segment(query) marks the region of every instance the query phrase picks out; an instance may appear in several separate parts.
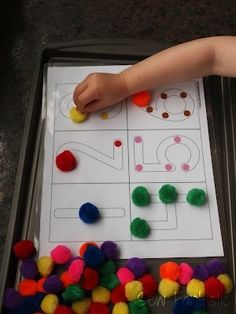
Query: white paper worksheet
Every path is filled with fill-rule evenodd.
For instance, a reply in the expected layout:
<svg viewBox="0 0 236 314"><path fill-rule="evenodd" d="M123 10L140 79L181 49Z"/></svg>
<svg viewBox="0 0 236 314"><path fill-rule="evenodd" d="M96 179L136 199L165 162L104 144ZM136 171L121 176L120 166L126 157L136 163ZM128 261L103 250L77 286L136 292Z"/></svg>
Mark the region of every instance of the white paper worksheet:
<svg viewBox="0 0 236 314"><path fill-rule="evenodd" d="M40 241L40 254L47 254L55 245L63 243L71 247L76 254L80 245L86 241L94 241L100 243L107 240L115 241L119 245L122 259L134 256L150 258L221 256L223 252L222 241L212 165L203 84L202 79L185 82L151 90L152 100L148 107L138 107L128 99L114 106L90 115L85 122L77 124L69 119L68 113L73 104L73 92L76 85L92 72L119 72L127 66L92 66L86 67L52 66L47 68L46 91L46 101L47 115L44 148L44 163L41 208ZM89 225L80 220L78 213L80 206L88 201L99 208L101 217L98 222ZM70 150L74 155L78 163L76 169L66 173L59 170L55 163L56 156L66 150ZM136 216L144 219L150 224L151 234L145 239L139 239L130 234L130 223ZM145 207L138 207L133 204L131 198L132 191L139 185L147 187L151 195L151 204ZM176 203L167 205L160 202L158 195L159 188L166 183L176 186L178 197ZM192 206L186 202L186 194L193 188L201 188L207 193L207 203L201 207Z"/></svg>

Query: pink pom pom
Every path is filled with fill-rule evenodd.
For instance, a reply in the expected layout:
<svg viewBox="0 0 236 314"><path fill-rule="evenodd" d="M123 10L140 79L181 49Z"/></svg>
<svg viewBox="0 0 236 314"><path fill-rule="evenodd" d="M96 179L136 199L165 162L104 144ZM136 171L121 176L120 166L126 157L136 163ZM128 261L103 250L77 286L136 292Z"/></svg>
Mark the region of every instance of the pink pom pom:
<svg viewBox="0 0 236 314"><path fill-rule="evenodd" d="M134 280L135 279L134 275L129 268L125 267L122 267L118 269L117 273L116 273L118 278L120 282L124 285L129 282Z"/></svg>
<svg viewBox="0 0 236 314"><path fill-rule="evenodd" d="M180 263L180 271L179 280L178 278L179 283L183 285L187 285L190 280L192 279L193 271L192 267L189 264L185 263Z"/></svg>
<svg viewBox="0 0 236 314"><path fill-rule="evenodd" d="M64 264L69 261L69 260L71 257L71 252L70 250L67 246L63 245L57 245L51 252L51 256L53 260L56 264Z"/></svg>
<svg viewBox="0 0 236 314"><path fill-rule="evenodd" d="M83 259L77 259L72 262L68 270L69 273L71 277L75 282L79 282L82 276L84 268L84 263Z"/></svg>

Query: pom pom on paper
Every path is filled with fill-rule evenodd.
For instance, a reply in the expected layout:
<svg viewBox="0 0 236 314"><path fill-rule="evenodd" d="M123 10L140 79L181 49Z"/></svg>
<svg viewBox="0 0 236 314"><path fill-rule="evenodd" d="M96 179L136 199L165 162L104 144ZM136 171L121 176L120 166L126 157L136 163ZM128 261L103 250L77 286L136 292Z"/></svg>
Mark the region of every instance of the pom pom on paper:
<svg viewBox="0 0 236 314"><path fill-rule="evenodd" d="M77 259L72 262L68 270L71 277L75 282L79 282L82 276L84 268L84 260L82 259Z"/></svg>
<svg viewBox="0 0 236 314"><path fill-rule="evenodd" d="M79 254L82 258L83 257L85 252L89 246L94 246L98 247L97 243L89 241L84 243L80 246L79 250Z"/></svg>
<svg viewBox="0 0 236 314"><path fill-rule="evenodd" d="M140 92L135 94L131 96L131 99L132 103L140 107L145 107L149 105L151 101L151 97L152 99L150 92L146 91L142 91Z"/></svg>
<svg viewBox="0 0 236 314"><path fill-rule="evenodd" d="M109 274L103 275L100 280L100 286L102 286L106 288L111 291L112 290L120 284L120 282L118 278L115 273L111 273Z"/></svg>
<svg viewBox="0 0 236 314"><path fill-rule="evenodd" d="M17 308L22 304L23 300L23 298L15 289L11 288L7 288L4 293L3 301L3 305L6 309L11 310L13 310Z"/></svg>
<svg viewBox="0 0 236 314"><path fill-rule="evenodd" d="M58 275L54 274L56 275L52 275L47 278L46 279L44 283L43 288L47 293L51 294L55 294L60 293L63 289L64 288L62 283Z"/></svg>
<svg viewBox="0 0 236 314"><path fill-rule="evenodd" d="M64 264L69 261L69 260L71 257L71 252L70 250L67 246L63 245L57 245L51 252L51 256L53 260L56 264Z"/></svg>
<svg viewBox="0 0 236 314"><path fill-rule="evenodd" d="M129 309L127 304L123 302L118 302L120 303L116 303L113 308L112 313L113 314L129 314Z"/></svg>
<svg viewBox="0 0 236 314"><path fill-rule="evenodd" d="M197 298L204 297L205 295L205 287L204 282L201 281L197 279L193 279L187 284L186 291L187 295L193 297Z"/></svg>
<svg viewBox="0 0 236 314"><path fill-rule="evenodd" d="M82 279L81 282L81 287L85 290L91 290L95 288L98 285L99 281L99 276L97 271L92 268L86 267L83 273Z"/></svg>
<svg viewBox="0 0 236 314"><path fill-rule="evenodd" d="M124 285L120 284L111 291L111 303L114 304L121 302L122 303L126 303L127 301L127 299L125 295L125 289Z"/></svg>
<svg viewBox="0 0 236 314"><path fill-rule="evenodd" d="M138 299L143 298L143 286L141 282L139 281L130 281L132 282L128 282L125 286L125 295L128 301L132 301Z"/></svg>
<svg viewBox="0 0 236 314"><path fill-rule="evenodd" d="M74 314L74 311L70 308L64 305L58 305L58 307L57 307L55 312L53 313L56 314Z"/></svg>
<svg viewBox="0 0 236 314"><path fill-rule="evenodd" d="M52 272L54 267L54 263L52 258L49 256L43 256L39 258L37 262L38 268L38 270L41 275L41 276L45 277L49 276Z"/></svg>
<svg viewBox="0 0 236 314"><path fill-rule="evenodd" d="M140 278L139 277L139 281L142 283L143 287L144 297L146 298L150 298L154 297L157 293L158 289L158 285L157 282L152 275L148 274L147 274Z"/></svg>
<svg viewBox="0 0 236 314"><path fill-rule="evenodd" d="M147 238L149 236L150 232L150 228L146 220L142 219L137 217L131 222L130 229L132 235L138 238Z"/></svg>
<svg viewBox="0 0 236 314"><path fill-rule="evenodd" d="M168 204L175 202L177 198L177 192L175 187L169 184L164 184L159 190L159 197L162 202Z"/></svg>
<svg viewBox="0 0 236 314"><path fill-rule="evenodd" d="M146 206L150 204L150 195L147 189L143 186L139 186L135 188L132 193L132 200L135 205L141 207Z"/></svg>
<svg viewBox="0 0 236 314"><path fill-rule="evenodd" d="M136 257L135 257L128 259L128 261L126 263L126 267L128 267L132 272L135 276L135 278L138 278L143 276L148 272L148 268L147 265L143 259Z"/></svg>
<svg viewBox="0 0 236 314"><path fill-rule="evenodd" d="M64 299L64 300L69 301L77 301L82 300L85 296L84 291L77 285L71 285L67 287L66 288L62 295Z"/></svg>
<svg viewBox="0 0 236 314"><path fill-rule="evenodd" d="M190 280L192 279L193 271L192 267L189 264L185 263L180 263L180 271L179 278L178 280L181 285L187 285Z"/></svg>
<svg viewBox="0 0 236 314"><path fill-rule="evenodd" d="M232 291L233 287L233 282L231 278L226 274L221 274L216 278L224 285L225 291L225 293L228 294Z"/></svg>
<svg viewBox="0 0 236 314"><path fill-rule="evenodd" d="M89 310L91 303L91 299L87 298L84 299L80 301L77 301L72 303L72 310L75 312L73 313L80 314L86 314L90 311Z"/></svg>
<svg viewBox="0 0 236 314"><path fill-rule="evenodd" d="M135 278L134 274L132 272L129 268L125 267L122 267L118 269L117 273L116 273L118 278L120 282L124 285L129 282L134 280Z"/></svg>
<svg viewBox="0 0 236 314"><path fill-rule="evenodd" d="M169 298L176 295L179 291L180 285L176 282L172 280L168 279L161 279L160 283L159 284L158 290L160 295L165 298Z"/></svg>
<svg viewBox="0 0 236 314"><path fill-rule="evenodd" d="M119 251L118 246L115 242L111 241L104 241L101 246L100 248L103 253L105 257L105 258L110 259L117 259L119 256Z"/></svg>
<svg viewBox="0 0 236 314"><path fill-rule="evenodd" d="M29 279L34 279L38 273L38 269L37 264L33 259L24 259L20 267L20 271L23 277Z"/></svg>
<svg viewBox="0 0 236 314"><path fill-rule="evenodd" d="M90 267L95 268L99 267L103 262L105 258L103 253L99 248L94 246L89 246L91 247L88 247L84 254L84 261L86 265Z"/></svg>
<svg viewBox="0 0 236 314"><path fill-rule="evenodd" d="M79 217L84 223L89 224L95 223L99 218L99 212L98 208L94 205L88 202L82 205L79 210Z"/></svg>
<svg viewBox="0 0 236 314"><path fill-rule="evenodd" d="M13 252L16 257L20 259L24 259L32 257L36 252L36 250L32 241L30 240L22 240L14 244L13 248Z"/></svg>
<svg viewBox="0 0 236 314"><path fill-rule="evenodd" d="M79 112L74 105L69 111L69 116L72 121L76 123L80 123L84 121L87 117L87 114L85 113Z"/></svg>
<svg viewBox="0 0 236 314"><path fill-rule="evenodd" d="M204 281L210 277L210 276L207 266L204 264L198 264L200 265L196 265L193 269L193 278L200 279L198 280Z"/></svg>
<svg viewBox="0 0 236 314"><path fill-rule="evenodd" d="M44 277L40 278L37 282L37 291L41 293L46 293L46 292L43 287L44 283L45 283L46 279L47 278Z"/></svg>
<svg viewBox="0 0 236 314"><path fill-rule="evenodd" d="M201 206L205 204L206 200L206 195L205 191L201 189L193 188L188 193L186 199L189 204L196 206Z"/></svg>
<svg viewBox="0 0 236 314"><path fill-rule="evenodd" d="M97 286L92 292L92 301L95 302L99 303L108 304L110 302L111 292L107 289L101 286Z"/></svg>
<svg viewBox="0 0 236 314"><path fill-rule="evenodd" d="M208 269L209 273L211 276L215 276L215 277L219 275L220 274L225 273L225 267L223 263L218 259L213 259L209 261L208 261L206 265Z"/></svg>
<svg viewBox="0 0 236 314"><path fill-rule="evenodd" d="M45 296L41 303L41 308L44 313L49 314L54 314L59 304L59 301L57 296L53 294L49 294Z"/></svg>
<svg viewBox="0 0 236 314"><path fill-rule="evenodd" d="M206 297L210 299L215 300L219 299L224 296L225 290L224 286L217 278L213 277L209 277L205 282L205 289Z"/></svg>
<svg viewBox="0 0 236 314"><path fill-rule="evenodd" d="M116 265L113 260L109 260L105 261L99 269L100 276L101 275L108 275L108 274L116 272L116 267L117 269Z"/></svg>
<svg viewBox="0 0 236 314"><path fill-rule="evenodd" d="M179 277L180 273L180 266L176 263L171 261L167 261L169 262L163 263L160 267L160 278L165 279L163 278L169 279L175 281L177 281Z"/></svg>
<svg viewBox="0 0 236 314"><path fill-rule="evenodd" d="M64 286L65 287L67 287L68 286L76 283L76 280L73 279L70 274L69 271L67 271L63 272L60 276L60 279Z"/></svg>
<svg viewBox="0 0 236 314"><path fill-rule="evenodd" d="M128 306L129 308L129 313L132 314L149 314L150 312L150 310L147 304L144 300L139 299L137 300L136 300L129 302Z"/></svg>
<svg viewBox="0 0 236 314"><path fill-rule="evenodd" d="M88 314L110 314L110 310L108 306L108 305L100 303L94 303L96 302L92 303L91 304Z"/></svg>
<svg viewBox="0 0 236 314"><path fill-rule="evenodd" d="M68 150L63 151L63 152L56 156L56 165L58 169L64 172L68 172L73 170L76 168L77 164L76 160L72 152Z"/></svg>
<svg viewBox="0 0 236 314"><path fill-rule="evenodd" d="M29 279L24 279L19 283L18 287L18 291L21 295L25 297L30 296L34 296L37 292L37 282L33 280Z"/></svg>

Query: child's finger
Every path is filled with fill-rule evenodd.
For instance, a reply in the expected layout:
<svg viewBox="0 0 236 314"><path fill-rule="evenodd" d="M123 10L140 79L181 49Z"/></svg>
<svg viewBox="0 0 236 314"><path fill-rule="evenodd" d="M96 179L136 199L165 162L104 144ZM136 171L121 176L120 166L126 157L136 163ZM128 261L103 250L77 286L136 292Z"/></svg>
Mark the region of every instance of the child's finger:
<svg viewBox="0 0 236 314"><path fill-rule="evenodd" d="M91 113L99 110L103 108L104 107L103 105L103 101L99 100L94 100L92 101L85 106L84 111L88 113Z"/></svg>
<svg viewBox="0 0 236 314"><path fill-rule="evenodd" d="M79 111L83 112L85 107L86 107L86 105L95 100L96 95L94 95L93 91L90 89L88 88L84 90L84 92L79 95L77 99L77 103L76 103L78 111Z"/></svg>
<svg viewBox="0 0 236 314"><path fill-rule="evenodd" d="M77 85L74 91L73 98L73 102L74 100L75 105L77 105L79 95L85 91L88 86L88 83L86 81L82 81L81 83Z"/></svg>

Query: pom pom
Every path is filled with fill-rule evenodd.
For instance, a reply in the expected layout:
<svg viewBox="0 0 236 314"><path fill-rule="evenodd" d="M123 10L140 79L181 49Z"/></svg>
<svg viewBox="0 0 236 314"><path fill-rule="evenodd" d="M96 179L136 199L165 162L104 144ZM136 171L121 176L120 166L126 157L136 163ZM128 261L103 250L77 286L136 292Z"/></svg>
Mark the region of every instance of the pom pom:
<svg viewBox="0 0 236 314"><path fill-rule="evenodd" d="M16 309L9 312L12 314L29 314L34 313L40 311L40 305L42 300L44 296L43 294L36 294L38 295L23 298L23 303Z"/></svg>
<svg viewBox="0 0 236 314"><path fill-rule="evenodd" d="M167 184L161 187L159 191L159 197L162 202L168 204L175 202L177 198L177 194L176 189L174 186Z"/></svg>
<svg viewBox="0 0 236 314"><path fill-rule="evenodd" d="M128 306L129 308L129 313L132 314L149 314L150 312L149 308L147 304L144 300L138 299L140 300L136 300L129 302Z"/></svg>
<svg viewBox="0 0 236 314"><path fill-rule="evenodd" d="M94 268L96 268L100 266L104 260L104 258L105 258L103 253L99 248L94 246L89 246L91 247L88 247L84 254L84 261L87 266Z"/></svg>
<svg viewBox="0 0 236 314"><path fill-rule="evenodd" d="M129 314L129 309L127 304L122 302L118 302L120 303L116 303L113 308L112 313L113 314Z"/></svg>
<svg viewBox="0 0 236 314"><path fill-rule="evenodd" d="M206 296L205 295L205 289L204 282L201 281L197 279L192 279L187 285L186 291L187 295L191 296L192 297L198 298Z"/></svg>
<svg viewBox="0 0 236 314"><path fill-rule="evenodd" d="M205 204L206 200L206 194L204 190L195 188L193 189L191 189L188 193L186 199L189 204L196 206L201 206Z"/></svg>
<svg viewBox="0 0 236 314"><path fill-rule="evenodd" d="M176 302L173 308L173 314L183 314L181 313L188 314L192 314L196 312L194 311L204 311L205 308L206 310L207 303L206 305L206 300L207 299L203 298L185 297L183 298L179 298Z"/></svg>
<svg viewBox="0 0 236 314"><path fill-rule="evenodd" d="M132 200L135 205L141 207L146 206L150 204L150 195L148 191L145 187L141 186L139 186L135 188L132 193Z"/></svg>
<svg viewBox="0 0 236 314"><path fill-rule="evenodd" d="M103 253L105 257L105 258L110 259L117 259L119 256L119 251L118 246L115 242L111 241L106 241L104 242L103 242L100 248Z"/></svg>
<svg viewBox="0 0 236 314"><path fill-rule="evenodd" d="M20 259L24 259L32 257L36 252L36 250L32 241L30 240L22 240L18 242L13 246L13 252L16 257Z"/></svg>
<svg viewBox="0 0 236 314"><path fill-rule="evenodd" d="M23 297L14 289L13 288L9 288L5 290L3 300L3 305L5 308L9 310L13 310L17 308L21 305L23 301Z"/></svg>
<svg viewBox="0 0 236 314"><path fill-rule="evenodd" d="M115 273L111 273L109 274L103 275L100 280L100 286L102 286L106 288L111 291L112 290L117 286L121 283L120 282L118 278Z"/></svg>
<svg viewBox="0 0 236 314"><path fill-rule="evenodd" d="M120 284L111 291L111 303L114 304L121 302L122 303L126 303L127 301L127 299L125 295L125 289L124 285L122 285Z"/></svg>
<svg viewBox="0 0 236 314"><path fill-rule="evenodd" d="M52 272L54 267L54 263L51 257L47 256L43 256L39 258L37 262L38 268L38 270L41 275L41 276L45 277L49 276Z"/></svg>
<svg viewBox="0 0 236 314"><path fill-rule="evenodd" d="M54 294L60 293L63 289L63 285L58 275L52 275L47 278L46 279L44 283L43 288L47 293Z"/></svg>
<svg viewBox="0 0 236 314"><path fill-rule="evenodd" d="M41 303L41 308L44 313L49 314L54 314L56 310L57 306L58 308L59 301L57 296L53 294L49 294L45 296Z"/></svg>
<svg viewBox="0 0 236 314"><path fill-rule="evenodd" d="M91 303L91 299L87 298L84 299L80 301L77 301L72 303L72 310L77 314L86 314L90 311L89 310Z"/></svg>
<svg viewBox="0 0 236 314"><path fill-rule="evenodd" d="M69 116L72 121L76 123L80 123L84 121L87 117L87 114L85 113L79 112L74 105L69 111Z"/></svg>
<svg viewBox="0 0 236 314"><path fill-rule="evenodd" d="M56 264L64 264L69 261L69 260L71 257L71 252L70 250L67 246L63 245L57 245L51 252L51 256L53 260Z"/></svg>
<svg viewBox="0 0 236 314"><path fill-rule="evenodd" d="M192 279L193 271L192 267L189 264L185 263L180 263L180 271L179 278L178 280L181 285L187 285L190 280Z"/></svg>
<svg viewBox="0 0 236 314"><path fill-rule="evenodd" d="M151 96L150 92L146 91L142 91L140 92L135 94L131 96L131 99L132 103L140 107L145 107L149 105L151 101Z"/></svg>
<svg viewBox="0 0 236 314"><path fill-rule="evenodd" d="M54 314L74 314L74 312L69 307L62 305L58 305L58 306Z"/></svg>
<svg viewBox="0 0 236 314"><path fill-rule="evenodd" d="M135 257L128 259L128 261L126 263L126 267L130 269L136 278L142 277L143 276L148 272L148 268L147 265L143 259L136 257Z"/></svg>
<svg viewBox="0 0 236 314"><path fill-rule="evenodd" d="M148 274L147 274L140 278L139 277L139 281L142 283L143 287L144 297L148 298L152 298L153 297L157 294L158 286L157 282L152 275Z"/></svg>
<svg viewBox="0 0 236 314"><path fill-rule="evenodd" d="M225 291L225 293L228 294L232 291L233 287L233 282L231 278L226 274L221 274L216 278L224 285Z"/></svg>
<svg viewBox="0 0 236 314"><path fill-rule="evenodd" d="M220 274L225 273L225 267L223 263L218 259L213 259L209 261L206 265L208 269L210 276L216 277L217 276Z"/></svg>
<svg viewBox="0 0 236 314"><path fill-rule="evenodd" d="M18 286L18 290L21 295L26 297L27 296L34 296L37 292L37 282L33 280L29 279L25 279L21 281Z"/></svg>
<svg viewBox="0 0 236 314"><path fill-rule="evenodd" d="M84 270L81 283L81 287L85 290L91 290L95 288L98 285L99 281L99 276L96 270L88 267Z"/></svg>
<svg viewBox="0 0 236 314"><path fill-rule="evenodd" d="M95 223L99 218L99 212L98 208L94 205L88 202L82 205L79 210L79 216L81 220L85 223L90 224Z"/></svg>
<svg viewBox="0 0 236 314"><path fill-rule="evenodd" d="M172 280L168 279L161 279L160 283L159 284L158 290L160 295L165 298L169 298L176 295L179 291L180 285L176 282Z"/></svg>
<svg viewBox="0 0 236 314"><path fill-rule="evenodd" d="M205 264L199 264L201 265L196 265L193 269L193 278L200 279L198 280L204 281L209 278L210 275L207 267Z"/></svg>
<svg viewBox="0 0 236 314"><path fill-rule="evenodd" d="M98 247L98 245L94 242L89 241L84 243L80 246L79 250L79 254L82 258L83 257L85 252L89 246L94 246Z"/></svg>
<svg viewBox="0 0 236 314"><path fill-rule="evenodd" d="M177 281L179 277L180 273L180 267L177 263L169 261L170 262L163 263L160 267L160 278L165 279L165 278L168 279L175 281Z"/></svg>
<svg viewBox="0 0 236 314"><path fill-rule="evenodd" d="M130 229L132 235L138 238L147 238L149 236L150 232L150 228L146 220L142 219L137 217L131 222Z"/></svg>
<svg viewBox="0 0 236 314"><path fill-rule="evenodd" d="M111 292L107 289L101 286L97 286L92 292L92 301L96 303L96 302L99 303L108 304L110 300L111 294Z"/></svg>
<svg viewBox="0 0 236 314"><path fill-rule="evenodd" d="M20 269L22 276L28 279L34 279L38 273L38 268L36 262L32 259L24 259L22 262Z"/></svg>
<svg viewBox="0 0 236 314"><path fill-rule="evenodd" d="M117 272L117 276L120 282L124 285L129 282L134 280L135 279L134 275L129 268L125 267L120 267L122 268L119 268Z"/></svg>
<svg viewBox="0 0 236 314"><path fill-rule="evenodd" d="M60 277L61 282L63 283L64 287L67 287L68 286L76 283L76 280L73 279L70 274L69 271L66 271L62 273Z"/></svg>
<svg viewBox="0 0 236 314"><path fill-rule="evenodd" d="M224 286L218 279L214 277L209 277L205 282L205 291L207 298L214 300L221 299L219 298L223 297L225 290Z"/></svg>
<svg viewBox="0 0 236 314"><path fill-rule="evenodd" d="M79 282L82 276L84 268L84 260L80 259L76 259L78 260L74 260L71 264L68 271L69 271L69 273L73 281L74 280L75 282Z"/></svg>
<svg viewBox="0 0 236 314"><path fill-rule="evenodd" d="M87 314L110 314L110 310L108 306L108 305L100 303L91 303L90 310L89 308L89 313Z"/></svg>
<svg viewBox="0 0 236 314"><path fill-rule="evenodd" d="M139 281L130 281L132 282L128 282L125 286L125 295L128 301L131 301L142 298L143 296L143 286L141 282Z"/></svg>
<svg viewBox="0 0 236 314"><path fill-rule="evenodd" d="M43 277L37 281L37 291L41 293L46 293L43 287L44 283L45 283L46 279L47 278Z"/></svg>
<svg viewBox="0 0 236 314"><path fill-rule="evenodd" d="M102 275L105 275L116 272L116 266L113 260L108 260L106 261L105 261L99 269L99 273Z"/></svg>
<svg viewBox="0 0 236 314"><path fill-rule="evenodd" d="M76 160L74 156L71 151L67 150L63 151L63 152L56 156L56 165L58 169L64 172L68 172L73 170L76 168L77 164Z"/></svg>
<svg viewBox="0 0 236 314"><path fill-rule="evenodd" d="M67 287L66 288L62 295L65 300L68 301L77 301L81 300L85 297L84 292L78 285L71 285Z"/></svg>

